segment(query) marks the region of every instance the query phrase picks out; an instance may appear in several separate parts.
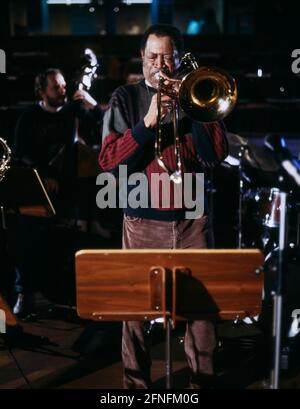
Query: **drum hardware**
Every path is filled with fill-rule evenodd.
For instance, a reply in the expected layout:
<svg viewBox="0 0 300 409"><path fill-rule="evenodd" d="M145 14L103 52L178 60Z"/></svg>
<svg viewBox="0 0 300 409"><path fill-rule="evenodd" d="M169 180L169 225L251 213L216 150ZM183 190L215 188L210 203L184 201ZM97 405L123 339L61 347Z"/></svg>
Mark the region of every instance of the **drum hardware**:
<svg viewBox="0 0 300 409"><path fill-rule="evenodd" d="M284 284L286 280L286 251L287 247L286 232L287 193L282 191L280 194L280 213L279 236L279 243L277 265L278 269L276 277L276 284L275 288L272 292L273 302L273 320L272 333L274 341L274 349L273 364L271 372L270 387L272 389L279 389L280 361L280 357L282 338L283 303L286 295ZM265 146L272 152L280 167L284 169L288 178L297 186L297 191L300 192L300 170L298 164L295 164L291 154L286 147L285 139L279 135L268 135L265 139Z"/></svg>
<svg viewBox="0 0 300 409"><path fill-rule="evenodd" d="M237 243L238 247L248 246L261 248L267 252L278 246L278 241L275 230L279 228L280 198L280 189L286 189L286 182L281 173L278 165L272 156L261 147L257 147L250 141L236 134L227 133L229 144L229 154L240 164L236 168L238 172L239 188L239 200L236 231L237 229ZM300 244L300 211L296 211L296 200L293 196L293 192L289 192L289 196L288 205L290 212L289 226L291 226L292 234L290 238L290 247ZM257 225L257 230L254 232L254 225L248 224L249 230L244 230L247 223L247 216L251 216L251 222ZM226 159L225 166L232 167ZM247 240L249 232L251 241ZM244 211L252 213L247 215Z"/></svg>
<svg viewBox="0 0 300 409"><path fill-rule="evenodd" d="M267 296L273 300L273 320L274 360L271 375L271 389L279 389L279 373L286 355L286 345L281 345L281 338L283 322L282 309L286 300L282 281L286 266L283 262L283 249L292 250L299 246L300 228L300 214L297 201L294 194L297 189L290 191L280 165L272 155L271 157L261 149L256 149L251 143L235 136L228 140L233 142L230 151L231 155L240 159L239 171L239 192L240 198L238 211L239 215L238 229L239 233L239 245L243 245L241 238L245 240L244 234L241 230L243 207L251 202L256 212L251 214L256 218L256 224L264 231L261 235L262 246L266 254L273 252L279 246L279 256L272 270L276 279L276 286ZM250 175L251 182L249 191L245 190L246 183L243 173L249 174L248 169L256 171ZM298 334L295 330L296 324L295 318L287 334L293 335ZM261 172L263 182L259 183L252 175L256 172ZM292 237L287 237L287 225L292 229ZM265 174L270 174L271 171L273 175L271 179L264 178ZM275 184L264 183L273 180ZM294 181L299 180L294 177ZM242 151L246 148L247 152ZM267 158L264 164L265 157Z"/></svg>
<svg viewBox="0 0 300 409"><path fill-rule="evenodd" d="M224 160L225 163L231 166L238 166L240 165L240 161L234 157L230 155L228 155Z"/></svg>
<svg viewBox="0 0 300 409"><path fill-rule="evenodd" d="M233 170L237 174L237 211L234 226L234 236L236 236L235 243L236 247L240 248L244 247L243 238L243 209L245 190L245 185L252 185L253 183L248 174L246 166L250 162L251 152L249 152L249 145L247 139L239 135L227 132L227 136L229 148L229 155L223 160L222 166Z"/></svg>

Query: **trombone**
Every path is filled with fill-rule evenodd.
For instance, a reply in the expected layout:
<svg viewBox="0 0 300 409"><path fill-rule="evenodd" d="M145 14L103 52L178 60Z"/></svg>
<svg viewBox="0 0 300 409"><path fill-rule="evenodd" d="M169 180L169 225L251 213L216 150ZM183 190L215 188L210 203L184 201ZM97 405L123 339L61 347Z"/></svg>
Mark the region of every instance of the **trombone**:
<svg viewBox="0 0 300 409"><path fill-rule="evenodd" d="M160 166L166 171L170 173L163 161L162 148L162 130L161 109L162 105L161 100L162 95L165 94L171 97L171 106L174 138L175 154L177 166L175 172L171 174L170 178L175 183L181 183L182 179L180 149L180 140L178 132L178 116L179 108L188 116L195 121L203 123L208 123L222 120L232 111L237 101L237 88L235 80L223 69L212 67L200 67L194 57L191 53L186 53L182 59L180 65L172 79L180 79L179 88L169 87L165 85L166 79L160 74L158 79L157 100L157 121L155 147L155 155Z"/></svg>

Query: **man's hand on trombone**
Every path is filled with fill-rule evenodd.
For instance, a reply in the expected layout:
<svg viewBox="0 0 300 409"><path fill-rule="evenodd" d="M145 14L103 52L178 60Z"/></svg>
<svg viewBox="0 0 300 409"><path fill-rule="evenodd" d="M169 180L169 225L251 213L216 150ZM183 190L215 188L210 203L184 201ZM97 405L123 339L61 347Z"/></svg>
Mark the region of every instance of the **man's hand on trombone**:
<svg viewBox="0 0 300 409"><path fill-rule="evenodd" d="M182 80L175 79L171 78L165 73L162 71L160 71L161 82L161 86L162 92L163 93L170 96L172 98L177 98Z"/></svg>
<svg viewBox="0 0 300 409"><path fill-rule="evenodd" d="M150 106L148 111L144 119L145 126L148 128L155 128L157 124L158 118L158 94L154 94L152 98ZM163 120L167 114L171 111L173 102L172 98L167 95L161 95L160 104L160 119Z"/></svg>

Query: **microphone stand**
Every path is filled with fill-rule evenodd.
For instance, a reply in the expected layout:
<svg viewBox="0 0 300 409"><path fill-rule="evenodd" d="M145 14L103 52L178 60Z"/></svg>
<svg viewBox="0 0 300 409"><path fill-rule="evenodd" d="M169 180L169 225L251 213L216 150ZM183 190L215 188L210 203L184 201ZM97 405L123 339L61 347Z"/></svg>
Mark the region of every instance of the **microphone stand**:
<svg viewBox="0 0 300 409"><path fill-rule="evenodd" d="M276 290L272 293L273 297L273 318L272 335L274 352L273 357L273 364L270 379L270 389L279 389L280 360L282 331L282 305L284 293L283 289L284 279L284 251L286 247L286 212L287 192L280 192L280 215L279 238L279 248L277 270L277 277Z"/></svg>
<svg viewBox="0 0 300 409"><path fill-rule="evenodd" d="M285 256L284 251L287 245L286 240L286 215L287 193L281 191L280 196L280 215L279 238L279 249L277 265L277 277L276 290L272 293L273 297L273 329L272 334L274 342L274 359L271 375L270 389L279 389L280 357L282 333L282 307L284 292L284 282ZM277 161L288 177L289 181L293 182L294 185L298 190L300 186L300 169L298 163L295 162L291 154L287 148L285 140L283 136L276 134L270 134L265 139L265 147L272 151Z"/></svg>

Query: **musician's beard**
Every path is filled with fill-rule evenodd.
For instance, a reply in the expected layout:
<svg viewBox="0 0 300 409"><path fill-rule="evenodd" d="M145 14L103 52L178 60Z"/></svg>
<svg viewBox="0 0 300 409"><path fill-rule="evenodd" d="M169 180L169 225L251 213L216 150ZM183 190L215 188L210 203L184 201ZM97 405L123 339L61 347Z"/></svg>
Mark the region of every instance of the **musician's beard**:
<svg viewBox="0 0 300 409"><path fill-rule="evenodd" d="M67 97L68 96L64 95L58 98L54 98L48 97L47 100L48 105L53 108L59 108L63 106L67 101Z"/></svg>

